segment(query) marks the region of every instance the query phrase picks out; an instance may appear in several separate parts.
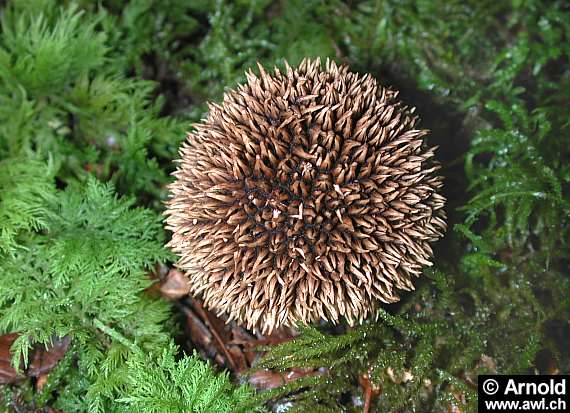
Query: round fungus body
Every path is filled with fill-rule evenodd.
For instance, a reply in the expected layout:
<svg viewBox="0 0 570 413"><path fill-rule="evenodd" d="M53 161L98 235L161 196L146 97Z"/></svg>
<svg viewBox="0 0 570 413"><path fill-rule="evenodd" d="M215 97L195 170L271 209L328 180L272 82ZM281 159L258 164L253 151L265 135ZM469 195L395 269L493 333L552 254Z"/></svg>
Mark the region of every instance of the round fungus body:
<svg viewBox="0 0 570 413"><path fill-rule="evenodd" d="M330 61L323 65L317 60L304 60L298 67L269 73L260 67L260 77L247 72L247 82L226 93L222 105L211 104L207 118L197 124L180 150L180 159L167 206L167 226L173 233L169 246L180 256L177 266L188 276L191 293L202 297L207 307L249 328L267 333L278 327L312 322L323 319L336 322L343 318L351 325L365 318L380 304L398 301L398 290L413 290L412 281L430 261L433 254L430 243L441 237L446 227L441 177L435 174L439 166L432 160L435 148L426 146L424 138L428 131L417 128L418 116L398 99L398 93L382 86L370 75L360 75Z"/></svg>

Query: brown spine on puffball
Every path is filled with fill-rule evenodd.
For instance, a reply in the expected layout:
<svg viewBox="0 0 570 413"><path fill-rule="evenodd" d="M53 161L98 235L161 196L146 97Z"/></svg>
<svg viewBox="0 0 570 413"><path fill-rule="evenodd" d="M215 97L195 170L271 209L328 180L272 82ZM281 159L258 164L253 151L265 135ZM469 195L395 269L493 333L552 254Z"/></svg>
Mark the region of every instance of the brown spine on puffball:
<svg viewBox="0 0 570 413"><path fill-rule="evenodd" d="M424 137L429 131L416 128L418 117L397 98L398 92L383 87L370 75L360 75L330 61L322 68L319 60L304 60L295 70L286 64L286 72L267 73L261 66L259 78L249 70L246 83L227 93L221 105L211 104L208 117L196 126L179 152L181 156L167 209L167 228L174 232L169 246L180 256L177 266L188 275L191 293L202 297L207 307L252 329L267 333L278 327L323 320L337 322L342 316L352 325L368 316L378 304L399 301L398 290L413 290L412 278L421 275L422 267L431 265L432 249L429 244L441 237L446 227L441 178L433 173L439 168L432 159L435 148L425 146Z"/></svg>

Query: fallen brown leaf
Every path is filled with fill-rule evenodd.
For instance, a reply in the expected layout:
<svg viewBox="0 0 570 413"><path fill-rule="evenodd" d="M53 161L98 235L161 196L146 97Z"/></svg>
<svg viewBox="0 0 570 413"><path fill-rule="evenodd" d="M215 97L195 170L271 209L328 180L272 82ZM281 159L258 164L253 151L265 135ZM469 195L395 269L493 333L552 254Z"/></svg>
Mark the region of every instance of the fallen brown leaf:
<svg viewBox="0 0 570 413"><path fill-rule="evenodd" d="M36 389L37 391L41 391L47 382L48 378L48 374L43 374L38 377L36 383Z"/></svg>
<svg viewBox="0 0 570 413"><path fill-rule="evenodd" d="M23 362L21 367L22 373L18 374L11 364L11 354L10 349L15 340L20 336L15 333L0 336L0 384L10 384L28 377L38 377L46 374L53 369L65 354L70 344L70 340L67 336L61 339L57 338L52 341L52 345L46 348L44 345L35 345L30 354L29 364L27 369L23 369Z"/></svg>
<svg viewBox="0 0 570 413"><path fill-rule="evenodd" d="M173 268L167 274L163 282L160 287L160 291L163 296L168 299L172 300L176 300L188 295L189 291L188 279L182 272L178 270Z"/></svg>
<svg viewBox="0 0 570 413"><path fill-rule="evenodd" d="M323 372L317 370L311 369L294 368L283 372L279 372L268 370L261 370L255 371L248 376L248 383L258 390L269 390L283 385L303 377L314 376L323 374Z"/></svg>

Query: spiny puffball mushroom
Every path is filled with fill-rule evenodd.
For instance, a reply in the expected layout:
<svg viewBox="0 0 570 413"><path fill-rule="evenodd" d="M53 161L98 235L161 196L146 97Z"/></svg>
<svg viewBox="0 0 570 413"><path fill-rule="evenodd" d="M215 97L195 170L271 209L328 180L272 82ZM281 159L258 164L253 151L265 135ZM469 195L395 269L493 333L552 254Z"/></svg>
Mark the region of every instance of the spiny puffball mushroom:
<svg viewBox="0 0 570 413"><path fill-rule="evenodd" d="M335 322L344 317L350 325L367 317L379 304L399 301L398 290L413 290L412 278L420 275L423 266L429 266L433 254L430 243L441 237L446 227L441 177L434 175L439 166L432 160L435 148L427 148L423 138L429 131L416 128L418 117L397 98L398 92L383 87L370 75L359 75L329 60L323 68L318 60L303 60L295 70L286 63L286 74L277 69L270 75L259 65L260 77L249 70L246 83L226 93L222 105L210 104L208 117L195 127L180 150L181 156L167 206L167 226L173 233L169 246L180 256L177 266L188 275L191 293L203 297L205 306L249 328L267 333L278 327L324 320Z"/></svg>

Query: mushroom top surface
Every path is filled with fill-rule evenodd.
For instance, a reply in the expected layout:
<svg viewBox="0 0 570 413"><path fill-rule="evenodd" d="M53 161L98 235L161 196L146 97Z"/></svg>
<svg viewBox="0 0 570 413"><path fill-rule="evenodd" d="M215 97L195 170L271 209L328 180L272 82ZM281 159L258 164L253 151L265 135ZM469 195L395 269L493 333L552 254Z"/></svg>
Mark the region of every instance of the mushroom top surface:
<svg viewBox="0 0 570 413"><path fill-rule="evenodd" d="M430 243L441 237L446 228L441 178L433 173L439 168L433 160L434 148L425 147L424 138L428 131L415 128L419 118L397 98L398 92L382 87L371 75L359 75L328 61L323 68L318 60L304 60L298 67L268 74L260 65L260 77L248 71L246 83L227 93L221 105L211 104L208 117L196 126L179 152L181 156L167 209L167 228L174 232L169 246L180 256L178 267L187 273L192 293L202 296L206 306L253 329L269 332L279 326L324 319L335 322L344 316L350 324L365 317L381 302L388 303L399 300L397 290L413 290L412 280L430 261L433 254Z"/></svg>

